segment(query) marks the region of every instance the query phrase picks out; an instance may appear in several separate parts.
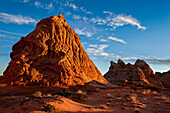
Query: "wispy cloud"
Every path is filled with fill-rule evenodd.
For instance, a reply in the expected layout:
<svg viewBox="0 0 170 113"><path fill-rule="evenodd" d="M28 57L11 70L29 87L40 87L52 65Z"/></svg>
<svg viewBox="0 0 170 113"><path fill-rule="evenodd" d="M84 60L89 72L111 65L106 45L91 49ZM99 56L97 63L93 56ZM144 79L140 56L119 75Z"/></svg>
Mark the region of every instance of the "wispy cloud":
<svg viewBox="0 0 170 113"><path fill-rule="evenodd" d="M139 58L135 57L122 57L121 59L125 61L135 61Z"/></svg>
<svg viewBox="0 0 170 113"><path fill-rule="evenodd" d="M141 57L120 57L122 60L127 61L133 61L134 62L138 59L142 59L146 61L147 63L154 64L159 64L170 65L170 59L162 59L149 56L145 57L143 56Z"/></svg>
<svg viewBox="0 0 170 113"><path fill-rule="evenodd" d="M163 64L170 65L170 59L146 59L146 61L152 64Z"/></svg>
<svg viewBox="0 0 170 113"><path fill-rule="evenodd" d="M122 14L120 14L116 16L115 19L112 20L117 23L114 24L119 24L116 26L120 26L118 25L122 26L124 24L125 25L129 24L135 26L137 26L138 30L139 29L145 30L147 28L144 26L140 25L140 24L137 19L133 17L130 15L127 16Z"/></svg>
<svg viewBox="0 0 170 113"><path fill-rule="evenodd" d="M66 6L68 6L74 9L74 10L78 10L78 8L75 4L71 3L70 4L67 0L66 2Z"/></svg>
<svg viewBox="0 0 170 113"><path fill-rule="evenodd" d="M48 4L42 4L42 3L38 1L34 1L36 2L34 3L36 7L40 8L38 7L49 10L53 10L54 8L52 2Z"/></svg>
<svg viewBox="0 0 170 113"><path fill-rule="evenodd" d="M107 14L112 15L113 13L109 11L103 11L103 13Z"/></svg>
<svg viewBox="0 0 170 113"><path fill-rule="evenodd" d="M104 39L100 39L100 42L107 42L109 40Z"/></svg>
<svg viewBox="0 0 170 113"><path fill-rule="evenodd" d="M92 15L94 14L90 11L87 11L84 7L80 7L80 10L85 13L88 14Z"/></svg>
<svg viewBox="0 0 170 113"><path fill-rule="evenodd" d="M36 24L37 22L38 21L30 17L26 16L18 15L14 15L5 13L1 12L3 13L0 13L0 21L6 23L13 23L21 25L22 24Z"/></svg>
<svg viewBox="0 0 170 113"><path fill-rule="evenodd" d="M75 13L72 17L73 19L77 19L76 20L81 18L81 16L79 15L75 15Z"/></svg>
<svg viewBox="0 0 170 113"><path fill-rule="evenodd" d="M98 18L93 18L89 19L92 20L90 21L97 25L104 25L112 27L114 30L116 27L125 26L123 25L128 25L128 24L133 26L137 26L138 30L139 29L145 30L146 28L146 27L141 25L138 20L130 15L120 14L117 15L112 13L113 12L107 11L103 11L104 14L108 14L110 15L105 18L96 17Z"/></svg>
<svg viewBox="0 0 170 113"><path fill-rule="evenodd" d="M1 30L0 31L1 32L14 35L19 35L20 36L25 34L16 33L7 31Z"/></svg>
<svg viewBox="0 0 170 113"><path fill-rule="evenodd" d="M95 56L104 56L108 57L109 55L109 53L105 52L104 53L104 49L108 47L110 45L104 44L99 45L95 44L97 45L89 45L89 48L87 48L87 52L88 52L94 55Z"/></svg>
<svg viewBox="0 0 170 113"><path fill-rule="evenodd" d="M86 30L88 29L85 28L81 29L77 28L75 28L75 32L80 35L83 35L88 37L92 37L93 33L92 33Z"/></svg>
<svg viewBox="0 0 170 113"><path fill-rule="evenodd" d="M72 14L71 12L66 12L66 14L64 15L68 16Z"/></svg>
<svg viewBox="0 0 170 113"><path fill-rule="evenodd" d="M128 44L122 39L121 39L111 36L109 36L108 39L112 40L123 43L124 44Z"/></svg>
<svg viewBox="0 0 170 113"><path fill-rule="evenodd" d="M79 7L73 3L68 3L70 2L66 1L65 6L67 6L71 8L73 8L73 10L78 11L82 11L83 13L92 15L94 14L90 11L89 11L83 7ZM61 4L61 3L60 2L60 4Z"/></svg>
<svg viewBox="0 0 170 113"><path fill-rule="evenodd" d="M23 0L24 3L31 1L29 0Z"/></svg>
<svg viewBox="0 0 170 113"><path fill-rule="evenodd" d="M19 38L11 36L3 35L5 34L0 34L1 39L2 38L15 39L19 39Z"/></svg>

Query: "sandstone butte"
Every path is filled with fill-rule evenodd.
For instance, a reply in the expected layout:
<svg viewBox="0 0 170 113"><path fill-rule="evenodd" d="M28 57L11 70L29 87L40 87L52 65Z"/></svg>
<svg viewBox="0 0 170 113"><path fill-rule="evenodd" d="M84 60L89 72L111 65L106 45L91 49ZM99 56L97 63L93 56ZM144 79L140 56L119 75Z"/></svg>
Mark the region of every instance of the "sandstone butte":
<svg viewBox="0 0 170 113"><path fill-rule="evenodd" d="M30 85L51 86L72 86L80 84L82 85L93 80L103 83L107 83L107 81L100 72L91 60L88 55L84 49L82 45L79 37L71 27L67 23L63 15L61 14L58 16L54 16L47 18L43 19L37 23L35 30L30 33L25 37L22 37L14 46L13 44L11 55L10 53L11 60L7 68L4 72L3 77L6 83L13 85L26 86Z"/></svg>
<svg viewBox="0 0 170 113"><path fill-rule="evenodd" d="M146 85L152 87L160 88L163 89L164 87L164 86L160 80L154 73L153 71L147 63L143 60L138 59L135 63L134 65L130 64L131 63L126 64L121 60L119 59L117 63L111 61L111 65L108 72L103 76L110 82L114 84L121 84L126 82L133 83L137 85Z"/></svg>

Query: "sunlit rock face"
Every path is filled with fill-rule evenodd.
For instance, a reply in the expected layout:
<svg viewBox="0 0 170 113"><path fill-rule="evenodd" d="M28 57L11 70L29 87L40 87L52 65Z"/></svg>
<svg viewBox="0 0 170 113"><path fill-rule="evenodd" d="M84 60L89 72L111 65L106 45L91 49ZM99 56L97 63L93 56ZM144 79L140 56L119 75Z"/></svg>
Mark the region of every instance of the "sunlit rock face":
<svg viewBox="0 0 170 113"><path fill-rule="evenodd" d="M15 44L12 48L12 53L10 54L11 60L7 68L4 73L4 77L8 78L8 83L16 85L32 85L55 86L70 86L79 84L83 84L95 80L102 83L108 83L94 64L90 59L88 55L83 48L79 37L71 27L67 23L64 17L60 14L59 16L54 16L44 19L37 23L35 30L26 36L21 38L20 41Z"/></svg>
<svg viewBox="0 0 170 113"><path fill-rule="evenodd" d="M143 60L138 59L135 63L134 65L133 65L129 63L126 65L123 61L119 59L117 63L111 61L111 65L108 72L103 76L110 82L114 84L121 84L126 82L124 81L132 82L136 84L137 85L141 85L143 84L148 85L152 87L164 88L163 84L162 83L155 75L153 71L147 63Z"/></svg>

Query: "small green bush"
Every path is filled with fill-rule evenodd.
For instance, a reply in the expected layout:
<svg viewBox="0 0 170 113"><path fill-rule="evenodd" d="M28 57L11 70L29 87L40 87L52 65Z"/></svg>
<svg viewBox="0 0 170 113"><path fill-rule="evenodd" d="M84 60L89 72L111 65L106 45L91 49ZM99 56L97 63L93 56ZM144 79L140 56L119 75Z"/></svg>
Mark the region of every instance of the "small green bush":
<svg viewBox="0 0 170 113"><path fill-rule="evenodd" d="M55 109L54 106L53 106L49 104L47 104L44 108L45 113L46 112L50 112L54 110Z"/></svg>

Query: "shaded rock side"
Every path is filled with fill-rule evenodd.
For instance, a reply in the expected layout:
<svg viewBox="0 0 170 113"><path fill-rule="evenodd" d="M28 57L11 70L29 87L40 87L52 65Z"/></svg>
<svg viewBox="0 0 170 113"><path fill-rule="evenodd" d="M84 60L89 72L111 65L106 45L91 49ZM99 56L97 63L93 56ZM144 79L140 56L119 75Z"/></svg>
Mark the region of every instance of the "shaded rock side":
<svg viewBox="0 0 170 113"><path fill-rule="evenodd" d="M123 61L119 59L117 63L111 61L111 65L108 72L103 76L110 82L114 84L122 84L126 82L135 83L137 85L148 85L152 87L164 88L162 87L164 87L159 79L154 75L153 71L150 67L145 61L141 60L138 59L135 64L136 65L133 65L129 63L126 65Z"/></svg>
<svg viewBox="0 0 170 113"><path fill-rule="evenodd" d="M90 59L88 55L85 51L82 45L79 37L71 27L67 23L64 17L60 14L59 16L54 16L44 19L37 23L35 30L26 36L21 38L20 41L15 44L12 48L12 53L10 54L11 60L7 68L4 73L4 77L8 78L8 83L19 85L30 85L39 84L45 86L58 86L62 85L67 86L82 84L95 80L102 83L108 83L94 64Z"/></svg>
<svg viewBox="0 0 170 113"><path fill-rule="evenodd" d="M165 88L169 88L170 90L170 71L166 72L162 72L164 73L157 72L154 74L158 77L156 78L159 78L161 82L162 82L165 87Z"/></svg>

